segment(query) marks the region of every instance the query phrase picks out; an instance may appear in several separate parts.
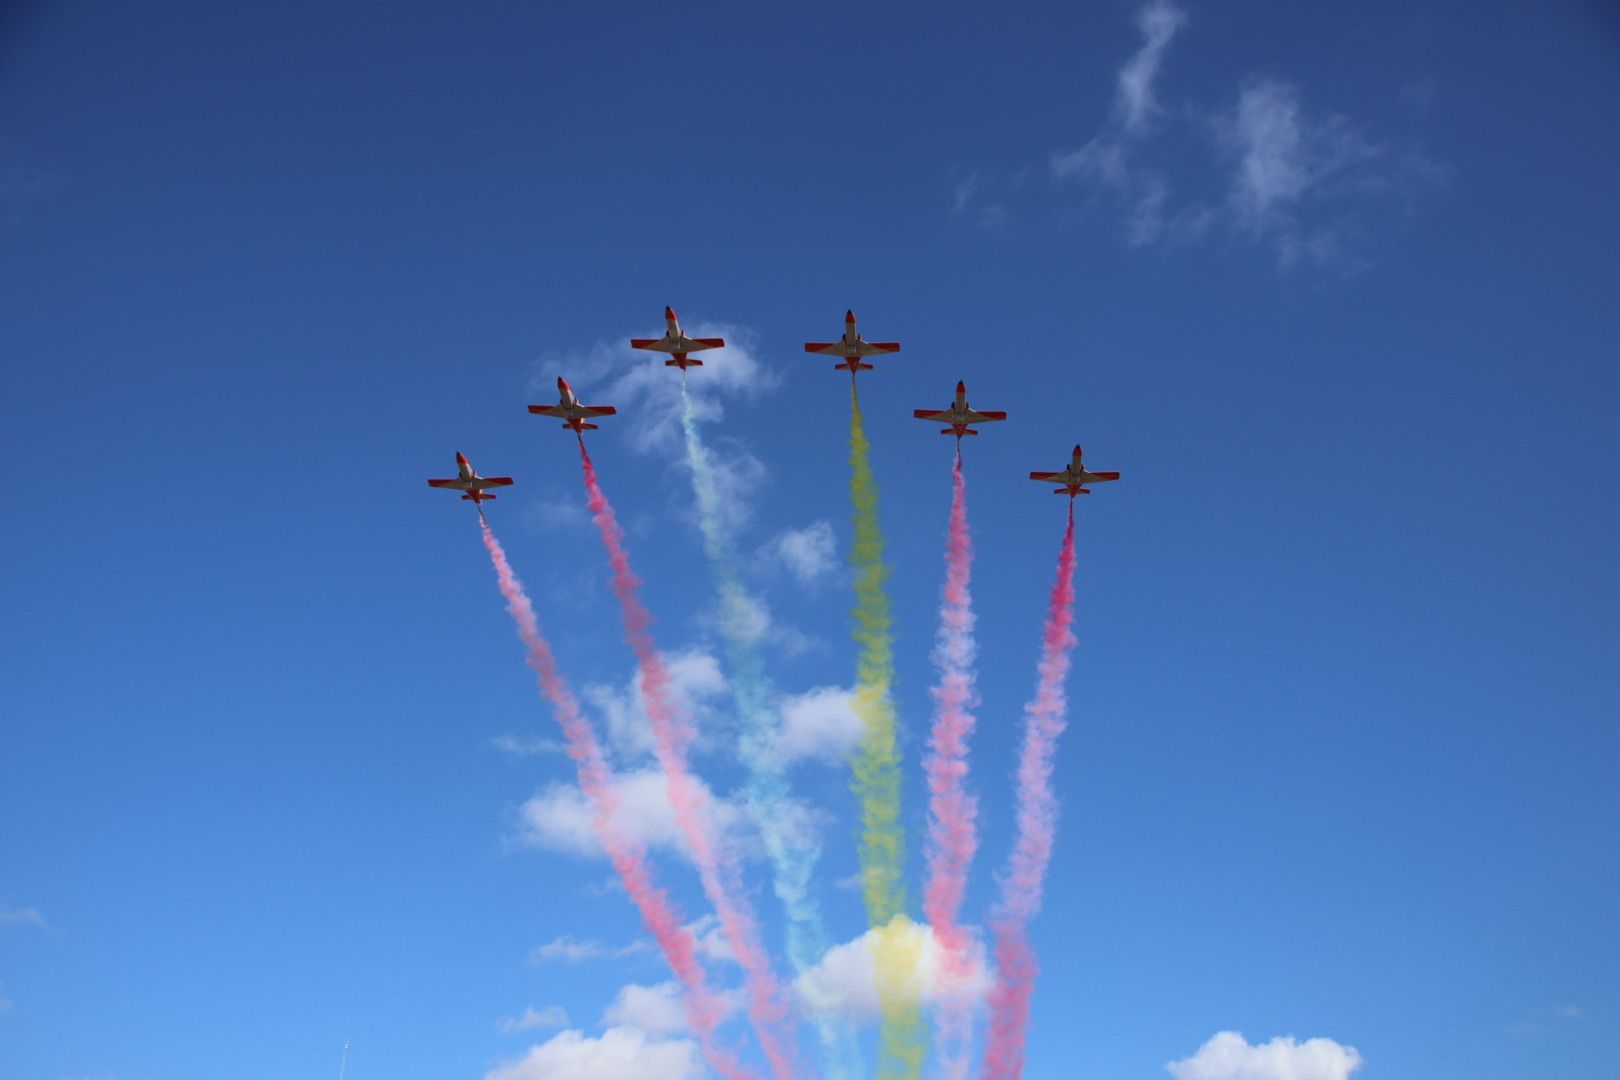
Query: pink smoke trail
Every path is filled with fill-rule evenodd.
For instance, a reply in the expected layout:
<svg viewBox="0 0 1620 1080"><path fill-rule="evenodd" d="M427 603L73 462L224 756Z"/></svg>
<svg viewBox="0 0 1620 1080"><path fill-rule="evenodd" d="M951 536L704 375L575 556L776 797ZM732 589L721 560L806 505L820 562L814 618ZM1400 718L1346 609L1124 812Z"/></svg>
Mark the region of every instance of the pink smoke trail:
<svg viewBox="0 0 1620 1080"><path fill-rule="evenodd" d="M983 1069L986 1080L1014 1079L1022 1075L1029 1005L1039 964L1026 936L1028 924L1040 908L1044 878L1053 845L1059 804L1050 784L1056 742L1066 725L1066 700L1064 688L1076 639L1073 634L1075 538L1072 496L1067 526L1050 595L1036 695L1025 708L1026 725L1017 774L1017 838L1001 880L1001 896L991 919L999 978L990 996L991 1022Z"/></svg>
<svg viewBox="0 0 1620 1080"><path fill-rule="evenodd" d="M497 574L499 587L527 652L527 663L535 673L541 693L552 704L557 721L564 731L568 753L576 765L579 785L592 806L592 827L647 927L654 936L679 981L688 1020L712 1069L730 1080L755 1080L755 1074L741 1067L733 1055L718 1045L716 1030L725 1013L721 1003L706 985L704 971L696 956L695 942L663 891L654 883L641 845L618 834L611 823L619 800L613 772L587 719L581 713L578 702L558 670L549 645L540 632L532 604L512 570L503 548L480 516L483 540Z"/></svg>
<svg viewBox="0 0 1620 1080"><path fill-rule="evenodd" d="M704 890L719 919L722 933L747 978L748 1013L771 1067L780 1080L789 1080L796 1075L793 1047L785 1001L760 940L758 928L732 852L718 849L711 833L707 792L688 768L687 751L695 734L691 724L674 703L669 672L650 633L651 617L639 597L640 582L632 568L613 509L601 489L591 457L581 438L579 444L589 507L608 554L613 573L613 589L619 601L627 638L638 660L640 694L653 730L656 756L665 775L669 795L679 825L696 864Z"/></svg>
<svg viewBox="0 0 1620 1080"><path fill-rule="evenodd" d="M935 1021L941 1076L958 1080L966 1074L971 1026L970 1005L962 994L969 971L969 936L958 920L970 866L976 849L977 799L966 790L968 740L976 724L972 709L976 704L974 619L969 588L973 551L967 519L965 481L959 452L952 471L952 495L946 553L946 577L934 660L940 677L932 692L937 706L924 770L931 794L926 858L929 874L924 893L924 912L942 951L941 990Z"/></svg>

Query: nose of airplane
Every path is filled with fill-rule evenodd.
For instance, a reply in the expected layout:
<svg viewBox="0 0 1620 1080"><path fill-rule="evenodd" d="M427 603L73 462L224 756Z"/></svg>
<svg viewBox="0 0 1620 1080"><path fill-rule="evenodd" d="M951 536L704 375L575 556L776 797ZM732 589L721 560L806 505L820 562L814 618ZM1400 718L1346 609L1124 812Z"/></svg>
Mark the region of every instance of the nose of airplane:
<svg viewBox="0 0 1620 1080"><path fill-rule="evenodd" d="M664 315L666 319L675 319L676 317L674 310L671 306L666 306Z"/></svg>
<svg viewBox="0 0 1620 1080"><path fill-rule="evenodd" d="M456 457L457 463L462 465L467 464L467 459L460 451L456 451Z"/></svg>
<svg viewBox="0 0 1620 1080"><path fill-rule="evenodd" d="M965 381L958 380L960 381L956 384L956 389L958 393L965 393Z"/></svg>
<svg viewBox="0 0 1620 1080"><path fill-rule="evenodd" d="M846 323L852 323L856 321L852 309L846 311L846 315L845 319Z"/></svg>
<svg viewBox="0 0 1620 1080"><path fill-rule="evenodd" d="M565 379L559 376L557 379L557 386L560 391L568 391L569 386Z"/></svg>
<svg viewBox="0 0 1620 1080"><path fill-rule="evenodd" d="M1079 458L1083 456L1083 450L1082 445L1076 444L1073 449L1073 454L1075 458Z"/></svg>

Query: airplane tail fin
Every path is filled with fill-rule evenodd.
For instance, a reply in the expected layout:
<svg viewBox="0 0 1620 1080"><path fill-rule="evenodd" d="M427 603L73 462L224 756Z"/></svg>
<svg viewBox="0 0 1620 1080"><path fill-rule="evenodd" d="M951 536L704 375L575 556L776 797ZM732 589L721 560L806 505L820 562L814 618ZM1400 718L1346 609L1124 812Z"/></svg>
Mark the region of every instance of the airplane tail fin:
<svg viewBox="0 0 1620 1080"><path fill-rule="evenodd" d="M676 367L680 367L703 366L703 361L698 359L685 358L679 360L675 359L665 360L665 366Z"/></svg>

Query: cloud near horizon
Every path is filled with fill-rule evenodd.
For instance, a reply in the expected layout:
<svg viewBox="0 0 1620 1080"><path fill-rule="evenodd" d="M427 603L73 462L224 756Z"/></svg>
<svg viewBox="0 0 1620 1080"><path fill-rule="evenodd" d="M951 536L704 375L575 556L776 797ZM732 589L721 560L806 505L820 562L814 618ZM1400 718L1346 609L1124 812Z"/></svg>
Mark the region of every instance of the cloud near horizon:
<svg viewBox="0 0 1620 1080"><path fill-rule="evenodd" d="M1358 1051L1328 1038L1312 1038L1299 1043L1291 1036L1274 1038L1263 1044L1250 1045L1238 1031L1223 1031L1210 1038L1193 1056L1167 1064L1166 1068L1176 1080L1345 1080L1365 1063Z"/></svg>

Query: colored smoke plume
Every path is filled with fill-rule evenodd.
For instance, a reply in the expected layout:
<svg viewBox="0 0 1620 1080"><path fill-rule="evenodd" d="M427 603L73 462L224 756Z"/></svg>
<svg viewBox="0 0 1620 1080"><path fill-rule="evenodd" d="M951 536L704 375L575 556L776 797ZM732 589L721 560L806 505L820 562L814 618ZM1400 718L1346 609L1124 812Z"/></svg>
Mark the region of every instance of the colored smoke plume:
<svg viewBox="0 0 1620 1080"><path fill-rule="evenodd" d="M976 846L977 799L966 789L968 742L976 723L972 710L977 703L974 667L976 652L970 582L973 549L967 519L965 482L959 450L952 471L952 494L946 550L946 576L934 659L939 679L932 691L936 707L925 771L931 795L926 856L928 873L923 909L944 954L938 977L947 986L959 986L969 978L969 937L957 920ZM971 1003L959 996L945 996L935 1011L936 1042L942 1077L957 1080L966 1075L972 1022Z"/></svg>
<svg viewBox="0 0 1620 1080"><path fill-rule="evenodd" d="M741 1067L734 1056L718 1044L716 1030L724 1014L723 1002L706 985L704 970L697 958L695 941L662 889L656 885L640 845L621 836L611 825L617 801L615 777L589 722L581 713L578 702L558 670L550 646L540 632L532 604L512 570L503 548L480 514L483 540L498 578L499 588L527 653L527 663L535 673L542 695L550 702L565 737L568 753L575 763L579 783L592 808L592 825L623 885L655 939L680 984L686 1017L710 1066L726 1080L755 1080L755 1074Z"/></svg>
<svg viewBox="0 0 1620 1080"><path fill-rule="evenodd" d="M1022 1073L1030 1001L1039 964L1027 936L1027 925L1039 910L1046 871L1054 841L1059 803L1050 783L1056 742L1065 727L1067 706L1064 688L1076 639L1072 632L1074 605L1075 532L1071 497L1067 526L1049 599L1035 698L1025 706L1025 730L1017 772L1017 832L1015 845L1001 879L1001 895L990 919L999 978L990 998L990 1030L982 1075L989 1080L1018 1077Z"/></svg>
<svg viewBox="0 0 1620 1080"><path fill-rule="evenodd" d="M819 837L801 822L802 816L793 802L778 745L778 723L773 704L775 692L755 644L753 606L743 583L740 561L726 523L716 479L683 378L682 387L682 425L705 551L715 579L719 602L719 625L730 669L729 682L741 730L738 752L749 774L744 791L747 809L760 831L773 874L773 887L786 915L787 954L797 977L816 965L828 948L827 934L811 886L821 851ZM855 1048L847 1027L833 1017L814 1016L827 1075L835 1080L853 1073Z"/></svg>
<svg viewBox="0 0 1620 1080"><path fill-rule="evenodd" d="M893 676L892 617L885 584L889 569L883 563L884 542L878 522L876 487L856 388L852 376L850 453L854 538L851 556L856 592L853 633L859 649L854 707L864 731L852 761L852 787L860 803L862 824L859 846L860 873L869 926L876 932L874 955L882 1014L878 1078L919 1077L926 1049L916 997L905 990L916 977L920 957L915 935L900 932L910 921L904 916L904 839L900 819L900 778L895 709L889 692Z"/></svg>
<svg viewBox="0 0 1620 1080"><path fill-rule="evenodd" d="M653 730L656 757L667 779L669 794L678 824L692 854L703 888L719 919L723 936L746 975L747 1012L773 1071L781 1080L790 1080L795 1074L793 1039L785 997L770 966L742 880L735 852L708 831L707 792L690 771L686 755L695 733L689 719L675 705L669 672L651 634L651 617L639 597L640 582L632 568L620 525L599 483L594 465L581 437L579 445L589 508L611 563L613 589L620 605L627 639L637 657L640 693Z"/></svg>

